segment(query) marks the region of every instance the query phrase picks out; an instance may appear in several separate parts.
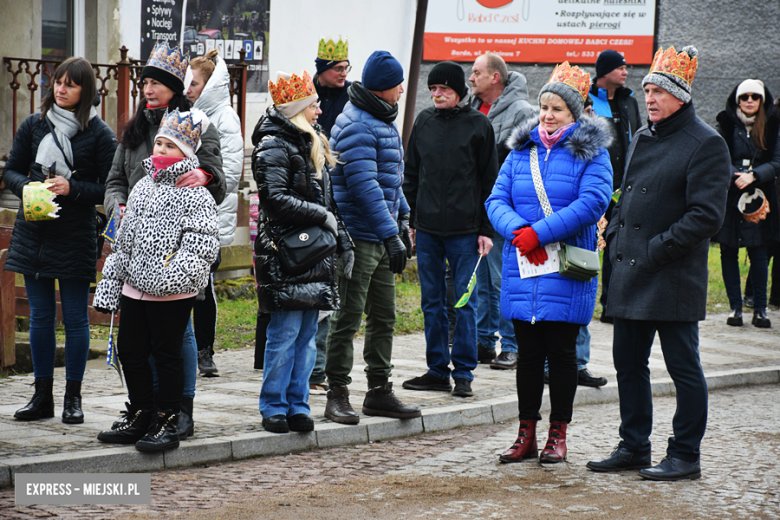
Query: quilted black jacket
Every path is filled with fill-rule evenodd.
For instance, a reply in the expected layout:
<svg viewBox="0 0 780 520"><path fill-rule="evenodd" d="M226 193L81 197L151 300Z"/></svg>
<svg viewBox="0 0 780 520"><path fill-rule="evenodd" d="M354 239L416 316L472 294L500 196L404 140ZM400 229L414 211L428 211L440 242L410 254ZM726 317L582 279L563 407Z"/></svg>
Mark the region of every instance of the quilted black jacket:
<svg viewBox="0 0 780 520"><path fill-rule="evenodd" d="M51 221L26 222L20 206L11 241L5 269L26 275L44 278L95 280L97 243L96 234L96 206L103 203L105 183L117 145L115 134L100 117L92 117L87 128L74 135L71 140L74 172L70 182L70 193L66 196L59 196L54 200L60 204L59 218ZM40 142L50 132L47 123L37 113L28 117L19 127L4 169L3 182L20 199L25 185L33 181L43 182L45 177L35 159Z"/></svg>
<svg viewBox="0 0 780 520"><path fill-rule="evenodd" d="M310 158L312 138L292 124L272 106L258 123L253 134L252 171L258 187L260 210L258 220L258 234L255 244L256 263L255 270L257 285L259 312L265 313L296 310L338 310L339 304L336 276L336 255L326 258L308 271L296 276L289 275L281 270L274 244L287 232L306 225L325 223L328 210L335 214L338 221L339 235L337 240L339 253L354 247L333 199L327 172L323 173L323 180L313 178L314 168Z"/></svg>

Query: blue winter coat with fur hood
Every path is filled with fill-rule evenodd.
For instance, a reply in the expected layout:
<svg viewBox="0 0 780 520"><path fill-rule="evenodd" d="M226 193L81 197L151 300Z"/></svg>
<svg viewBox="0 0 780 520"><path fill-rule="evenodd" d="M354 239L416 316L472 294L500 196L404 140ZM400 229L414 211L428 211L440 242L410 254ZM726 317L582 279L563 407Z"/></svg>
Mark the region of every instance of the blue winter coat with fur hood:
<svg viewBox="0 0 780 520"><path fill-rule="evenodd" d="M611 196L613 172L607 150L612 138L607 123L598 118L584 117L565 132L564 136L548 152L539 138L538 118L516 128L508 142L511 152L503 164L491 194L486 203L489 218L494 227L506 240L502 254L503 258L501 308L505 318L530 322L541 321L558 321L580 324L589 324L594 310L597 288L597 277L586 283L554 273L521 280L518 267L513 231L530 225L538 235L541 246L560 241L592 250L597 247L596 224L606 210ZM545 218L533 184L530 163L531 144L537 144L540 172L553 213Z"/></svg>

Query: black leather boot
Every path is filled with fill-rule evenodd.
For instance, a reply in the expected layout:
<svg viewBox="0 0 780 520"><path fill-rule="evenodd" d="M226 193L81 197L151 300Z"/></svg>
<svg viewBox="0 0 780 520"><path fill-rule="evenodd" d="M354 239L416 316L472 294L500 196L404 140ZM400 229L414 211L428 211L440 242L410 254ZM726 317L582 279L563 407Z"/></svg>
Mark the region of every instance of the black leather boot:
<svg viewBox="0 0 780 520"><path fill-rule="evenodd" d="M363 413L370 416L379 416L397 418L416 418L422 415L420 409L404 405L393 392L393 382L388 382L384 385L372 388L366 393L362 409Z"/></svg>
<svg viewBox="0 0 780 520"><path fill-rule="evenodd" d="M349 401L349 391L347 385L332 385L327 394L327 401L324 416L334 422L344 424L359 424L359 417L352 407Z"/></svg>
<svg viewBox="0 0 780 520"><path fill-rule="evenodd" d="M54 416L54 405L52 389L53 385L53 377L47 378L36 378L34 382L35 392L30 402L24 407L15 412L14 417L20 420L37 420L43 418L50 418Z"/></svg>
<svg viewBox="0 0 780 520"><path fill-rule="evenodd" d="M752 322L753 325L758 328L771 328L771 322L767 316L765 308L759 310L755 310Z"/></svg>
<svg viewBox="0 0 780 520"><path fill-rule="evenodd" d="M122 444L134 444L148 432L152 417L152 411L135 409L128 403L126 403L127 410L121 412L123 419L113 424L111 429L99 433L97 437L100 442Z"/></svg>
<svg viewBox="0 0 780 520"><path fill-rule="evenodd" d="M64 406L62 414L62 422L69 424L79 424L84 422L84 415L82 411L81 400L81 390L82 382L78 381L66 380L66 388L64 400Z"/></svg>
<svg viewBox="0 0 780 520"><path fill-rule="evenodd" d="M178 421L179 437L181 441L187 440L187 438L194 435L193 406L193 397L182 397L181 410Z"/></svg>
<svg viewBox="0 0 780 520"><path fill-rule="evenodd" d="M136 442L135 446L137 450L145 452L159 452L179 447L180 441L178 430L178 419L179 415L169 410L159 410L154 413L152 422L146 435Z"/></svg>

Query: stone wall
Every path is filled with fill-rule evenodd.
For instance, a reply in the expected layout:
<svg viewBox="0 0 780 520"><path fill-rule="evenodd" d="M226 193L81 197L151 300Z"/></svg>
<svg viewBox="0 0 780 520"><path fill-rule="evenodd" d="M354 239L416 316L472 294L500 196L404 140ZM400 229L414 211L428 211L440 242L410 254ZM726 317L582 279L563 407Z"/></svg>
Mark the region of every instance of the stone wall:
<svg viewBox="0 0 780 520"><path fill-rule="evenodd" d="M678 50L689 44L695 45L700 52L698 70L693 83L692 98L698 114L705 122L714 126L716 114L725 107L726 99L736 85L746 78L762 79L774 96L780 96L780 46L778 42L778 26L780 18L780 2L756 0L658 0L659 6L657 45L665 49L672 45ZM532 105L536 103L538 92L548 79L553 69L553 64L527 65L509 64L509 68L526 76ZM639 102L641 116L646 118L641 83L650 66L630 66L627 86L632 89ZM423 62L421 69L415 110L416 114L433 104L427 89L427 76L435 62ZM464 69L469 76L472 63L463 63ZM583 68L593 75L596 69L591 65Z"/></svg>

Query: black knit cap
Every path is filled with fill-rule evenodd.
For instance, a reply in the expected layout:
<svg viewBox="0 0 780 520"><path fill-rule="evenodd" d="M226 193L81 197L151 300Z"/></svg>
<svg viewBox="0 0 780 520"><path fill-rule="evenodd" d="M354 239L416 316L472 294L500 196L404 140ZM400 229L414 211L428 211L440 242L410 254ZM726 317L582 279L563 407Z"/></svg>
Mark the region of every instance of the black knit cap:
<svg viewBox="0 0 780 520"><path fill-rule="evenodd" d="M141 78L142 80L147 77L155 80L172 90L175 94L184 95L184 84L182 80L176 76L158 67L148 65L143 68Z"/></svg>
<svg viewBox="0 0 780 520"><path fill-rule="evenodd" d="M617 68L626 64L625 58L618 52L614 50L608 49L601 52L595 63L596 71L596 79L600 78L605 76Z"/></svg>
<svg viewBox="0 0 780 520"><path fill-rule="evenodd" d="M436 84L449 86L459 95L461 100L465 98L468 93L468 89L466 83L466 77L462 67L457 63L450 61L445 61L439 63L433 67L428 76L427 83L429 88Z"/></svg>

